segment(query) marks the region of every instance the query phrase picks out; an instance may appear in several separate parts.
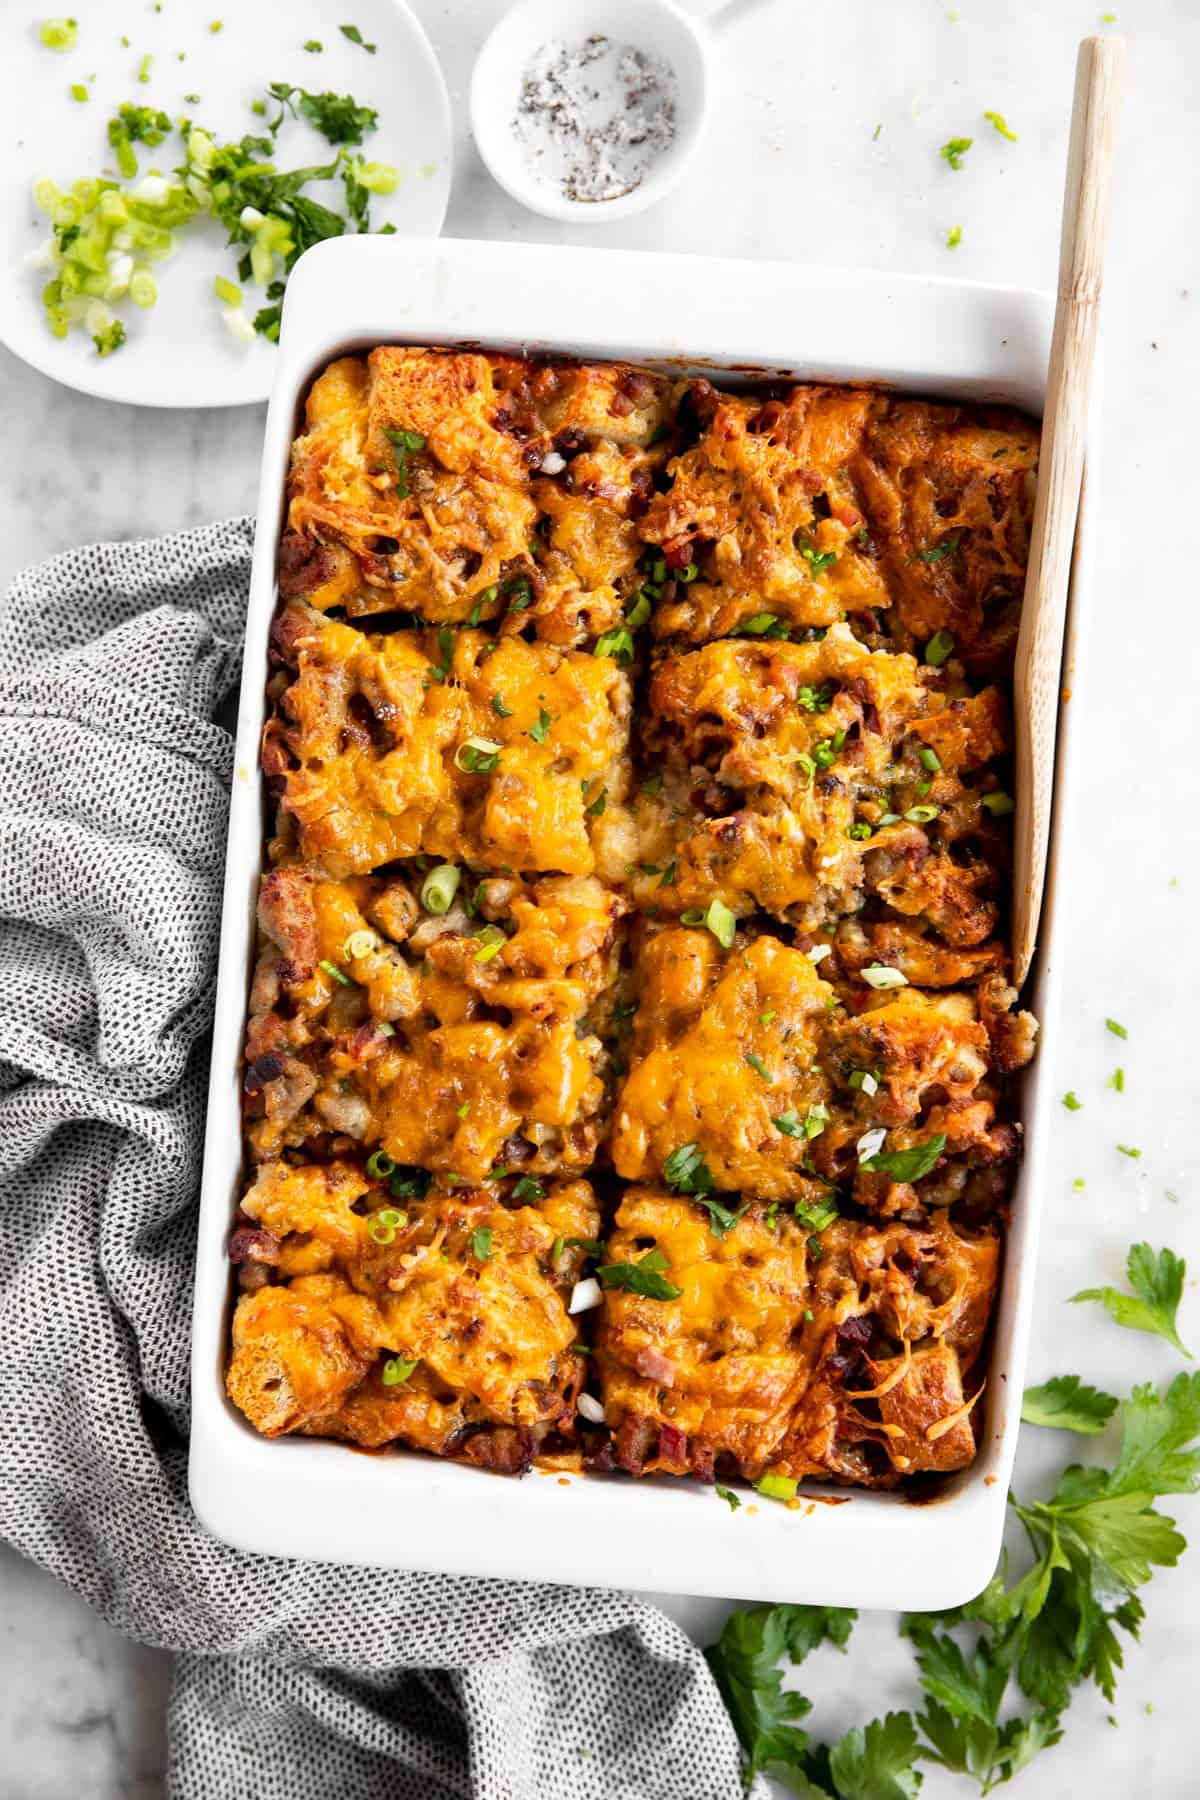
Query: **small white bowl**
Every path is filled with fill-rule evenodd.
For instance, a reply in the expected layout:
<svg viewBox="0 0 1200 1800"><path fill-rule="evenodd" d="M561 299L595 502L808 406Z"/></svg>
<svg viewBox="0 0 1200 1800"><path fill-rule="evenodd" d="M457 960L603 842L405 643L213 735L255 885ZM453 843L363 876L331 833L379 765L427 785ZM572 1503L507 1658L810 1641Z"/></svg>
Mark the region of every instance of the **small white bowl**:
<svg viewBox="0 0 1200 1800"><path fill-rule="evenodd" d="M689 18L672 0L574 0L569 9L559 0L519 0L493 29L478 54L470 85L470 117L477 148L494 179L511 195L532 211L553 219L597 224L636 213L664 198L680 178L701 137L708 110L709 49L706 28ZM676 75L676 132L670 146L657 155L645 175L633 190L607 201L573 200L536 171L514 129L523 77L535 54L550 41L580 44L593 35L604 35L615 44L630 44L667 63Z"/></svg>

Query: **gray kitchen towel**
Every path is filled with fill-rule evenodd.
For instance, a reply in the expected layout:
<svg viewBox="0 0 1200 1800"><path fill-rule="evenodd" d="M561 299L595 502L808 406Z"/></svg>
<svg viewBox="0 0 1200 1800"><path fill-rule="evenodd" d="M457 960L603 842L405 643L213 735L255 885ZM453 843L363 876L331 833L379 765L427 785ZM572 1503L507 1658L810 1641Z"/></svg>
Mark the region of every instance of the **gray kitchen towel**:
<svg viewBox="0 0 1200 1800"><path fill-rule="evenodd" d="M741 1794L736 1739L702 1658L683 1633L656 1609L624 1593L313 1565L240 1553L206 1536L190 1512L186 1490L189 1334L196 1207L232 740L213 717L237 677L253 529L242 519L159 540L79 548L18 577L0 610L0 1536L77 1591L120 1631L180 1653L171 1709L169 1791L180 1800L451 1800L734 1800ZM487 1530L486 1480L481 1478L480 1530Z"/></svg>

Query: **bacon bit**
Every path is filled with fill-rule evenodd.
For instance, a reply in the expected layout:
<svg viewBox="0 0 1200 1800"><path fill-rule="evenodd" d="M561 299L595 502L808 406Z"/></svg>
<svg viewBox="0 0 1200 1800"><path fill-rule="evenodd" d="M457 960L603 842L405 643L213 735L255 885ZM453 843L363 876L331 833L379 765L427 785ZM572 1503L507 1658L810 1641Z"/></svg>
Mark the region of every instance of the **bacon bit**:
<svg viewBox="0 0 1200 1800"><path fill-rule="evenodd" d="M957 1423L968 1416L983 1393L987 1385L985 1380L970 1400L947 1415L926 1428L924 1435L929 1442L935 1442L952 1430Z"/></svg>
<svg viewBox="0 0 1200 1800"><path fill-rule="evenodd" d="M672 1387L677 1373L675 1365L660 1352L649 1346L638 1351L632 1359L633 1365L638 1374L663 1386Z"/></svg>
<svg viewBox="0 0 1200 1800"><path fill-rule="evenodd" d="M349 1040L347 1054L354 1063L364 1063L376 1056L383 1050L388 1041L386 1035L380 1031L377 1021L368 1020L354 1030Z"/></svg>
<svg viewBox="0 0 1200 1800"><path fill-rule="evenodd" d="M610 414L617 417L628 417L635 409L635 402L628 394L618 391L613 396L610 402L609 409Z"/></svg>
<svg viewBox="0 0 1200 1800"><path fill-rule="evenodd" d="M862 524L862 515L853 507L843 502L831 508L832 517L848 529L853 530Z"/></svg>
<svg viewBox="0 0 1200 1800"><path fill-rule="evenodd" d="M669 545L664 545L663 550L664 559L669 568L678 570L688 567L693 559L694 541L689 538L675 540Z"/></svg>
<svg viewBox="0 0 1200 1800"><path fill-rule="evenodd" d="M660 1458L677 1466L686 1466L687 1452L687 1434L678 1427L665 1423L660 1427L658 1453Z"/></svg>
<svg viewBox="0 0 1200 1800"><path fill-rule="evenodd" d="M274 1265L280 1261L281 1245L278 1238L264 1228L248 1226L239 1226L230 1235L227 1254L232 1264L252 1263Z"/></svg>

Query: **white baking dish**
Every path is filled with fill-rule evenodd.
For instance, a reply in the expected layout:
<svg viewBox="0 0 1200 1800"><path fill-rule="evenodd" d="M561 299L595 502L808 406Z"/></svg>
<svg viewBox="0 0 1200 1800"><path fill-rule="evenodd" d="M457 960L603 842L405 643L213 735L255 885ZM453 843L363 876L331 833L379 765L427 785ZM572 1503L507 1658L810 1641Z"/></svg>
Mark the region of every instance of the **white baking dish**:
<svg viewBox="0 0 1200 1800"><path fill-rule="evenodd" d="M301 260L289 286L264 452L232 801L195 1294L190 1490L198 1517L216 1535L248 1550L377 1565L730 1596L925 1609L965 1601L991 1577L999 1548L1018 1423L1032 1297L1058 987L1054 953L1054 869L1064 807L1057 807L1042 945L1028 1000L1042 1021L1041 1050L1023 1084L1026 1144L996 1321L980 1456L932 1504L845 1489L796 1510L751 1498L735 1514L694 1481L530 1474L519 1481L405 1452L363 1456L336 1442L260 1438L228 1402L222 1389L231 1297L224 1245L240 1189L239 1067L264 821L258 752L288 450L309 379L333 356L384 341L519 348L728 372L729 379L765 368L791 377L884 382L919 395L1008 402L1040 413L1052 317L1046 297L945 281L768 264L541 246L360 237L320 245ZM1087 573L1076 561L1076 600Z"/></svg>

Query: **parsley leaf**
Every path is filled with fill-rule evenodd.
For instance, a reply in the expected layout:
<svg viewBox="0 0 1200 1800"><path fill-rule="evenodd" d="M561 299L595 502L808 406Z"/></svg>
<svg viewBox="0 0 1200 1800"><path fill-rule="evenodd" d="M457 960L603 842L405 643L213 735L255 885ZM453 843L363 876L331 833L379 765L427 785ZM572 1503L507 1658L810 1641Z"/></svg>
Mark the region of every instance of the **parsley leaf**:
<svg viewBox="0 0 1200 1800"><path fill-rule="evenodd" d="M811 1709L811 1703L796 1691L783 1689L780 1664L785 1655L796 1665L826 1640L844 1649L857 1616L854 1610L798 1605L745 1608L731 1613L717 1642L704 1652L745 1753L747 1779L773 1764L803 1771L808 1737L797 1725Z"/></svg>
<svg viewBox="0 0 1200 1800"><path fill-rule="evenodd" d="M1086 1384L1076 1374L1053 1378L1041 1386L1026 1388L1023 1400L1021 1417L1024 1422L1040 1426L1061 1428L1089 1436L1101 1432L1116 1409L1118 1402L1114 1397Z"/></svg>
<svg viewBox="0 0 1200 1800"><path fill-rule="evenodd" d="M828 1768L838 1800L913 1800L922 1785L922 1775L913 1767L919 1752L916 1730L911 1716L905 1712L897 1712L848 1732L829 1751Z"/></svg>
<svg viewBox="0 0 1200 1800"><path fill-rule="evenodd" d="M747 1211L749 1202L745 1202L734 1210L728 1208L719 1200L706 1193L699 1193L693 1196L695 1202L707 1211L711 1228L716 1236L723 1237L730 1231Z"/></svg>
<svg viewBox="0 0 1200 1800"><path fill-rule="evenodd" d="M694 1196L710 1193L714 1185L712 1176L697 1142L678 1147L666 1158L663 1165L663 1177L668 1187L675 1192Z"/></svg>
<svg viewBox="0 0 1200 1800"><path fill-rule="evenodd" d="M470 1238L472 1253L479 1262L484 1263L490 1259L492 1248L493 1232L491 1228L477 1227L471 1233Z"/></svg>
<svg viewBox="0 0 1200 1800"><path fill-rule="evenodd" d="M733 1491L717 1483L714 1490L717 1497L727 1503L733 1513L741 1507L741 1501L737 1494Z"/></svg>
<svg viewBox="0 0 1200 1800"><path fill-rule="evenodd" d="M543 706L539 711L539 716L534 725L530 727L529 736L537 743L544 744L548 737L550 728L554 721L553 716Z"/></svg>
<svg viewBox="0 0 1200 1800"><path fill-rule="evenodd" d="M879 1152L865 1161L862 1166L869 1171L887 1173L896 1181L911 1183L917 1181L930 1172L945 1149L946 1137L940 1133L923 1142L901 1150Z"/></svg>
<svg viewBox="0 0 1200 1800"><path fill-rule="evenodd" d="M665 1278L663 1273L668 1267L665 1254L655 1247L635 1262L621 1262L598 1266L595 1274L605 1288L622 1290L645 1297L666 1301L678 1299L683 1291Z"/></svg>
<svg viewBox="0 0 1200 1800"><path fill-rule="evenodd" d="M1176 1326L1176 1314L1182 1295L1187 1263L1167 1247L1156 1254L1147 1242L1131 1246L1127 1259L1127 1275L1133 1294L1128 1294L1110 1286L1082 1290L1071 1297L1072 1302L1100 1300L1116 1323L1125 1327L1158 1335L1190 1359L1191 1354L1180 1339Z"/></svg>

